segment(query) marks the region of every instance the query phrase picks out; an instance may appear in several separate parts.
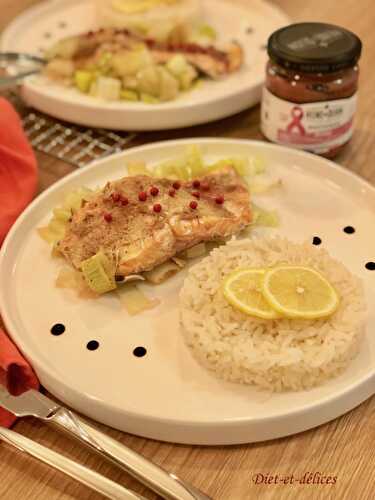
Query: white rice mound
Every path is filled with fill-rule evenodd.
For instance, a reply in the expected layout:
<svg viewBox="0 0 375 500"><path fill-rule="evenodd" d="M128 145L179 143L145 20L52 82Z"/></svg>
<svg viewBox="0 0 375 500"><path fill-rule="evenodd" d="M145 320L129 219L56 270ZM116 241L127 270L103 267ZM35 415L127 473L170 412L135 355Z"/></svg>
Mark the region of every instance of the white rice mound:
<svg viewBox="0 0 375 500"><path fill-rule="evenodd" d="M325 250L306 243L302 244L294 243L280 237L270 239L234 240L212 251L210 255L191 268L180 293L180 319L185 340L198 361L221 378L230 381L254 385L269 391L300 390L313 387L341 373L356 355L363 335L366 308L363 288L360 279L351 274L343 264L333 259ZM340 297L339 309L330 317L317 320L284 319L264 320L249 316L233 308L226 300L221 290L222 279L229 273L239 268L272 266L282 263L310 266L323 274L336 289Z"/></svg>

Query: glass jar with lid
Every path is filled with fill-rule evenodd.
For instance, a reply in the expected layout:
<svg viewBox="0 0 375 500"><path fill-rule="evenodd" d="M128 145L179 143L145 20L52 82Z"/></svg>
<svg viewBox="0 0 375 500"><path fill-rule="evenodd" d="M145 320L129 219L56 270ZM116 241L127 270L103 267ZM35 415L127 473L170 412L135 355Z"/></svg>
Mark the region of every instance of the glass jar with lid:
<svg viewBox="0 0 375 500"><path fill-rule="evenodd" d="M266 138L274 142L306 150L332 158L347 144L353 133L353 122L356 108L359 72L358 65L362 47L360 39L350 31L334 25L319 23L299 23L282 28L271 35L268 42L269 59L266 70L266 82L263 92L261 116L261 129Z"/></svg>

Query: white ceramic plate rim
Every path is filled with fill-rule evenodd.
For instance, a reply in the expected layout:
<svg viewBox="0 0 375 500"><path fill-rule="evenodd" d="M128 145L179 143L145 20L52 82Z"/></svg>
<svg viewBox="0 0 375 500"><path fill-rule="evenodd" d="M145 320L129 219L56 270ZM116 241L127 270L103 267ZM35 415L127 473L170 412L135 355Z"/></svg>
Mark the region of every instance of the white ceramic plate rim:
<svg viewBox="0 0 375 500"><path fill-rule="evenodd" d="M178 424L201 427L209 427L218 423L222 426L231 426L244 423L269 422L285 417L300 416L325 405L331 403L348 394L357 387L375 379L375 366L371 372L366 374L355 382L349 384L334 395L329 395L314 403L301 406L291 411L283 411L269 416L255 417L234 417L229 419L213 420L202 422L191 420L180 420ZM307 156L312 157L316 160L317 156L302 151L294 150L278 145L266 143L262 141L254 141L242 139L199 138L168 141L163 141L133 148L109 157L113 159L125 157L130 154L166 147L180 146L199 143L203 145L209 143L245 144L287 152L291 151L302 159ZM80 176L82 171L77 170L54 184L35 199L21 215L8 234L0 251L0 282L1 280L1 265L6 254L18 229L33 210L35 206L48 197L50 193L68 183L73 179ZM18 336L16 327L6 307L7 302L5 286L0 286L0 311L6 327L9 333L18 346L28 359L32 360L33 356L29 349L22 347L22 339ZM328 169L332 169L360 184L363 189L375 195L375 187L355 173L349 171L327 159L319 158L322 163L326 164ZM52 372L47 372L37 359L34 363L36 372L47 373L54 384L59 384L66 393L72 393L76 395L82 395L82 393L67 385ZM143 416L144 420L151 422L162 422L165 424L175 425L175 420L168 418L162 418L154 416ZM116 405L111 405L112 409L136 418L139 414ZM101 164L106 163L107 159L94 162L86 168L100 168ZM91 400L100 401L96 398L84 393L85 397Z"/></svg>

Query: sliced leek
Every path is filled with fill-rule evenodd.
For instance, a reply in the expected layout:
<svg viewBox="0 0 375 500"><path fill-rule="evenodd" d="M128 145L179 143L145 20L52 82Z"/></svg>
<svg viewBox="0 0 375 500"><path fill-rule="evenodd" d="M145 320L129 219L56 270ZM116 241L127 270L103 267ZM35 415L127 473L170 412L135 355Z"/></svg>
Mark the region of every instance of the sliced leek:
<svg viewBox="0 0 375 500"><path fill-rule="evenodd" d="M148 104L158 104L160 103L160 99L157 98L150 94L143 92L140 95L140 100L145 103Z"/></svg>
<svg viewBox="0 0 375 500"><path fill-rule="evenodd" d="M69 220L72 216L71 210L69 209L60 208L56 208L54 209L53 210L54 216L56 219L65 223L69 221Z"/></svg>
<svg viewBox="0 0 375 500"><path fill-rule="evenodd" d="M55 242L52 247L51 254L52 257L55 258L59 258L63 256L59 248L58 242Z"/></svg>
<svg viewBox="0 0 375 500"><path fill-rule="evenodd" d="M143 273L147 281L151 282L153 284L160 284L162 283L180 271L180 266L174 262L169 261L160 265L149 271Z"/></svg>
<svg viewBox="0 0 375 500"><path fill-rule="evenodd" d="M62 208L65 210L71 210L75 211L81 208L83 200L88 200L95 195L95 192L88 188L83 187L78 189L67 194L64 201Z"/></svg>
<svg viewBox="0 0 375 500"><path fill-rule="evenodd" d="M135 315L140 313L146 310L156 307L160 302L156 299L150 299L135 285L128 283L123 286L118 290L117 294L119 297L121 302L127 311L129 315Z"/></svg>
<svg viewBox="0 0 375 500"><path fill-rule="evenodd" d="M92 83L94 79L94 74L89 71L79 70L74 73L74 82L77 88L83 93L88 93L90 89Z"/></svg>
<svg viewBox="0 0 375 500"><path fill-rule="evenodd" d="M171 260L181 268L184 268L186 266L186 262L185 260L178 257L172 257Z"/></svg>
<svg viewBox="0 0 375 500"><path fill-rule="evenodd" d="M138 94L136 91L129 89L125 89L121 91L120 96L121 100L131 101L135 102L139 100Z"/></svg>
<svg viewBox="0 0 375 500"><path fill-rule="evenodd" d="M252 205L253 215L253 226L274 227L278 227L280 224L279 217L276 211L269 211L264 209L253 203Z"/></svg>
<svg viewBox="0 0 375 500"><path fill-rule="evenodd" d="M180 159L176 160L172 160L161 163L155 167L154 171L154 175L159 178L166 177L166 178L187 180L186 177L186 173L184 170L184 162Z"/></svg>
<svg viewBox="0 0 375 500"><path fill-rule="evenodd" d="M54 245L64 237L66 228L66 223L60 220L55 217L53 217L47 226L38 228L38 233L42 239L44 239L48 244Z"/></svg>
<svg viewBox="0 0 375 500"><path fill-rule="evenodd" d="M41 227L37 229L37 231L40 237L49 244L53 245L57 242L63 237L64 233L57 233L51 230L49 226L44 226L46 227Z"/></svg>
<svg viewBox="0 0 375 500"><path fill-rule="evenodd" d="M150 173L144 161L132 161L127 163L127 169L129 176L142 175L150 175Z"/></svg>
<svg viewBox="0 0 375 500"><path fill-rule="evenodd" d="M186 250L186 255L188 259L192 259L205 255L207 250L206 248L206 244L204 242L196 245Z"/></svg>
<svg viewBox="0 0 375 500"><path fill-rule="evenodd" d="M236 158L228 158L222 159L218 161L213 164L206 167L207 172L210 173L214 171L219 170L225 167L231 166L236 170L239 175L246 175L248 171L248 159L244 157L240 157Z"/></svg>
<svg viewBox="0 0 375 500"><path fill-rule="evenodd" d="M204 175L204 165L201 151L199 147L193 145L187 149L185 156L185 167L188 173L188 180Z"/></svg>
<svg viewBox="0 0 375 500"><path fill-rule="evenodd" d="M260 179L254 180L252 179L248 180L249 189L252 195L253 194L263 194L268 193L272 190L274 189L282 186L282 181L279 177L278 179Z"/></svg>
<svg viewBox="0 0 375 500"><path fill-rule="evenodd" d="M103 252L98 252L97 254L81 263L81 270L86 281L91 290L99 294L103 294L112 290L116 289L116 284L114 274L110 273L111 264L109 260Z"/></svg>
<svg viewBox="0 0 375 500"><path fill-rule="evenodd" d="M245 156L235 156L222 159L210 164L204 162L202 153L199 147L194 145L186 149L185 153L181 157L163 162L156 166L153 173L157 177L165 177L183 180L189 180L212 173L227 166L233 167L239 175L246 177L250 180L253 177L265 172L265 162L263 158L258 155L249 157Z"/></svg>
<svg viewBox="0 0 375 500"><path fill-rule="evenodd" d="M53 216L48 225L49 226L38 228L38 233L42 239L43 239L48 243L55 246L57 242L64 238L67 226L70 221L74 211L78 210L82 205L83 201L88 201L95 195L95 191L85 187L80 188L71 192L66 195L62 206L53 209Z"/></svg>
<svg viewBox="0 0 375 500"><path fill-rule="evenodd" d="M81 272L71 268L62 268L59 273L56 279L56 287L62 289L69 289L77 293L80 298L87 299L92 299L98 297L98 294L88 287L87 283L84 278Z"/></svg>

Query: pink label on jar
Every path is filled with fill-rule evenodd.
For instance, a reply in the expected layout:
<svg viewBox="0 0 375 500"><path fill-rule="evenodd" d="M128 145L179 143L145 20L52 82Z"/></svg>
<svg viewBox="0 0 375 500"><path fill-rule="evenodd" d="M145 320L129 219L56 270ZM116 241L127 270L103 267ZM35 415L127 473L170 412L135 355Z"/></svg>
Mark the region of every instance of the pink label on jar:
<svg viewBox="0 0 375 500"><path fill-rule="evenodd" d="M275 97L265 86L263 93L261 116L261 126L263 134L271 141L314 152L320 154L325 153L344 144L351 138L353 131L353 120L356 108L357 93L348 98L302 104L298 104Z"/></svg>

